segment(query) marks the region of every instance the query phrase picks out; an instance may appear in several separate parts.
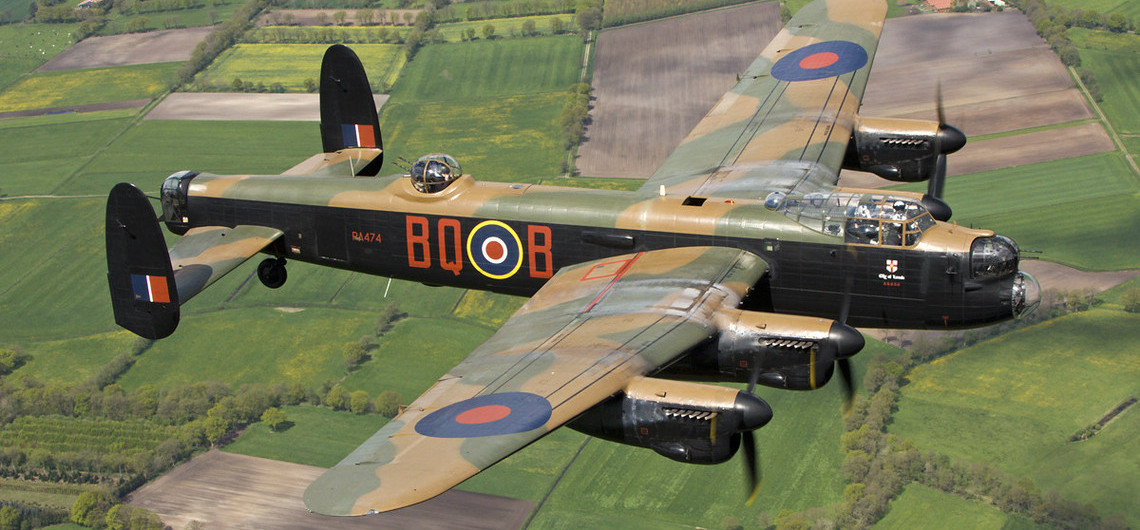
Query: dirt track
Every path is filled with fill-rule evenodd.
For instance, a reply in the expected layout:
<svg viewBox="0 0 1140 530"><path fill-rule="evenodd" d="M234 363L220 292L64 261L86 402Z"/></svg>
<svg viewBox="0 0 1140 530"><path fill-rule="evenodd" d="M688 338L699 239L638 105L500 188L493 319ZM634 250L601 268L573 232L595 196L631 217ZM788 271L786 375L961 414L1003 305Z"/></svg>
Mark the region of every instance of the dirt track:
<svg viewBox="0 0 1140 530"><path fill-rule="evenodd" d="M191 28L88 38L71 47L36 70L41 72L179 61L185 61L190 58L196 45L212 31L212 27Z"/></svg>
<svg viewBox="0 0 1140 530"><path fill-rule="evenodd" d="M781 27L776 3L764 3L688 16L677 17L658 22L606 31L598 37L593 82L595 99L587 132L588 141L579 149L578 169L583 175L647 178L735 81L735 76L750 64Z"/></svg>
<svg viewBox="0 0 1140 530"><path fill-rule="evenodd" d="M335 518L312 514L304 508L301 497L306 486L325 470L321 468L226 453L213 450L177 467L131 495L127 502L156 512L169 527L183 528L194 520L202 523L204 528L279 529L370 529L384 528L449 529L500 529L521 527L535 507L530 501L453 490L424 503L392 512L370 516Z"/></svg>
<svg viewBox="0 0 1140 530"><path fill-rule="evenodd" d="M268 121L319 121L319 94L256 94L234 93L174 93L167 97L148 113L145 119L150 120L245 120ZM388 99L388 95L373 95L378 109Z"/></svg>

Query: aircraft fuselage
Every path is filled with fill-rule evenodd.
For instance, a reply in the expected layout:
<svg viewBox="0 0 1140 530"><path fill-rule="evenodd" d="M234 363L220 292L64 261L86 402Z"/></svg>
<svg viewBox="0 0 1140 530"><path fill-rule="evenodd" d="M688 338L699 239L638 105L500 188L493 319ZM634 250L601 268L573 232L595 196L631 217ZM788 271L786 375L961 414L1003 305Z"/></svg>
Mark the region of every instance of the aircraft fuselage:
<svg viewBox="0 0 1140 530"><path fill-rule="evenodd" d="M727 246L746 250L764 258L772 269L743 304L746 309L838 319L844 296L850 296L849 325L915 329L971 327L1008 319L1016 313L1013 291L1018 278L1016 255L994 275L976 277L971 266L971 244L994 234L943 223L930 227L918 243L908 246L852 244L839 237L812 229L758 201L645 195L632 192L481 182L463 176L441 192L429 194L416 190L407 178L340 178L293 176L221 176L202 174L185 178L184 201L177 213L167 211L164 220L175 233L197 226L261 225L285 232L266 252L290 259L382 276L525 296L533 295L560 267L633 252L688 246Z"/></svg>

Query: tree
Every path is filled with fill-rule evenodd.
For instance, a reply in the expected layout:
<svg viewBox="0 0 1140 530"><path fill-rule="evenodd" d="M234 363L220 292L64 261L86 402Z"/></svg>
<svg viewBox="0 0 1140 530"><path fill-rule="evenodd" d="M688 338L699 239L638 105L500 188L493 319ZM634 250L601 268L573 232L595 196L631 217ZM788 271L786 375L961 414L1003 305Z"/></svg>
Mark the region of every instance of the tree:
<svg viewBox="0 0 1140 530"><path fill-rule="evenodd" d="M110 497L105 493L101 491L85 491L78 496L71 509L70 514L70 520L74 523L93 528L102 525L105 521L106 514L111 505Z"/></svg>
<svg viewBox="0 0 1140 530"><path fill-rule="evenodd" d="M304 88L307 92L311 93L316 92L318 88L316 83L314 79L310 78L306 78L303 83Z"/></svg>
<svg viewBox="0 0 1140 530"><path fill-rule="evenodd" d="M376 398L374 406L376 412L386 417L391 418L398 414L402 398L397 392L389 390L383 392Z"/></svg>
<svg viewBox="0 0 1140 530"><path fill-rule="evenodd" d="M552 34L557 35L563 33L564 29L564 24L561 18L554 17L550 21L550 28Z"/></svg>
<svg viewBox="0 0 1140 530"><path fill-rule="evenodd" d="M274 432L278 431L278 428L287 421L286 413L278 408L276 407L270 407L264 411L259 419L268 426Z"/></svg>
<svg viewBox="0 0 1140 530"><path fill-rule="evenodd" d="M522 23L522 36L531 36L537 34L535 23L533 19L528 19Z"/></svg>
<svg viewBox="0 0 1140 530"><path fill-rule="evenodd" d="M485 39L490 39L494 37L495 31L495 26L492 24L486 24L482 30L483 35Z"/></svg>
<svg viewBox="0 0 1140 530"><path fill-rule="evenodd" d="M366 391L359 390L351 393L350 396L350 409L353 413L360 414L367 412L371 403L370 397Z"/></svg>
<svg viewBox="0 0 1140 530"><path fill-rule="evenodd" d="M244 84L240 77L235 77L231 83L231 90L237 92L243 91Z"/></svg>
<svg viewBox="0 0 1140 530"><path fill-rule="evenodd" d="M1131 288L1122 295L1121 301L1125 311L1135 313L1140 311L1140 288Z"/></svg>
<svg viewBox="0 0 1140 530"><path fill-rule="evenodd" d="M368 9L358 9L355 14L355 18L359 25L364 26L371 25L373 21L374 14L372 10Z"/></svg>
<svg viewBox="0 0 1140 530"><path fill-rule="evenodd" d="M328 24L328 15L323 11L316 14L315 21L316 25L320 26L324 26Z"/></svg>
<svg viewBox="0 0 1140 530"><path fill-rule="evenodd" d="M601 28L602 20L602 9L598 6L592 6L580 5L576 11L575 18L578 26L585 32L596 30Z"/></svg>
<svg viewBox="0 0 1140 530"><path fill-rule="evenodd" d="M344 387L337 385L330 389L324 400L326 404L335 410L344 410L348 408L350 399L349 393Z"/></svg>
<svg viewBox="0 0 1140 530"><path fill-rule="evenodd" d="M10 505L6 505L2 508L0 508L0 530L21 530L21 520L22 518L20 512Z"/></svg>
<svg viewBox="0 0 1140 530"><path fill-rule="evenodd" d="M211 445L217 445L229 430L231 425L224 417L214 416L206 419L203 424L205 436Z"/></svg>
<svg viewBox="0 0 1140 530"><path fill-rule="evenodd" d="M341 9L340 11L336 11L333 15L333 20L335 25L341 26L345 25L347 17L347 13Z"/></svg>

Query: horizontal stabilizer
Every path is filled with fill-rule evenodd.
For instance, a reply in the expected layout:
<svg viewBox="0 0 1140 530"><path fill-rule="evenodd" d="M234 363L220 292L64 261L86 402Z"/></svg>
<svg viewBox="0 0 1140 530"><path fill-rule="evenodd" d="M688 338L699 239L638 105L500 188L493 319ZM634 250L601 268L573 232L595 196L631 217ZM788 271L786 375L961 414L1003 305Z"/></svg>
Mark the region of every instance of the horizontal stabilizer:
<svg viewBox="0 0 1140 530"><path fill-rule="evenodd" d="M145 338L158 339L168 336L175 330L179 321L179 297L164 238L154 210L144 193L132 184L120 183L113 188L108 198L106 213L106 246L108 266L108 279L116 323Z"/></svg>

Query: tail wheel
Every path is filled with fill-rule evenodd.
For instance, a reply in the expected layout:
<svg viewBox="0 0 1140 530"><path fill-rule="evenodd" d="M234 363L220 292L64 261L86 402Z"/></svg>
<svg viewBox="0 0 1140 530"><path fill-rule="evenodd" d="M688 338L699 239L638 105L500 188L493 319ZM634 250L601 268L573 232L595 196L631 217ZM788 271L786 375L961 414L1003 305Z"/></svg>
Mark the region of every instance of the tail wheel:
<svg viewBox="0 0 1140 530"><path fill-rule="evenodd" d="M267 287L273 289L281 287L287 281L286 260L283 258L267 258L260 263L257 269L258 276L261 282Z"/></svg>

